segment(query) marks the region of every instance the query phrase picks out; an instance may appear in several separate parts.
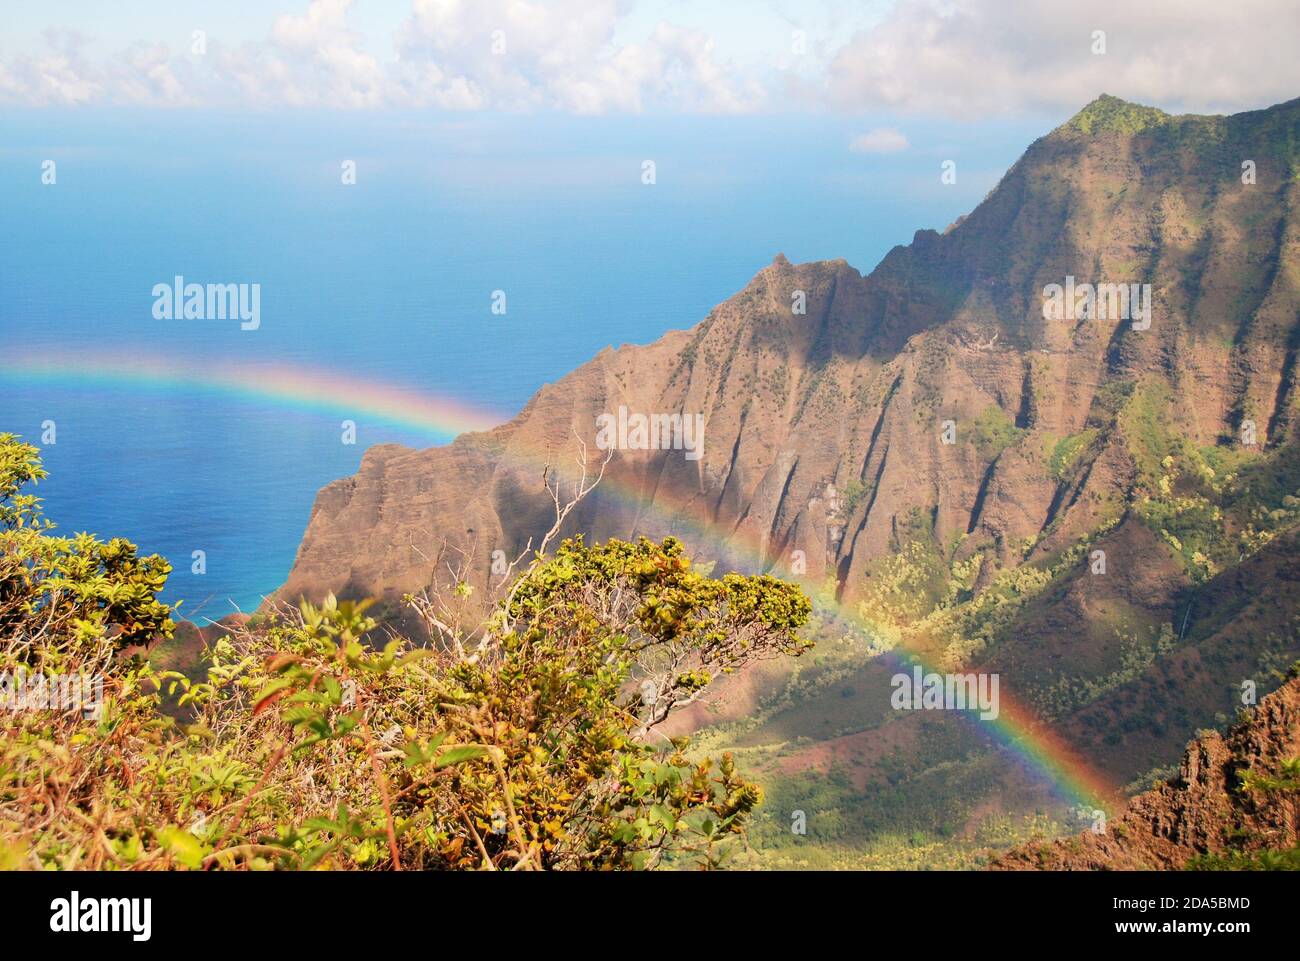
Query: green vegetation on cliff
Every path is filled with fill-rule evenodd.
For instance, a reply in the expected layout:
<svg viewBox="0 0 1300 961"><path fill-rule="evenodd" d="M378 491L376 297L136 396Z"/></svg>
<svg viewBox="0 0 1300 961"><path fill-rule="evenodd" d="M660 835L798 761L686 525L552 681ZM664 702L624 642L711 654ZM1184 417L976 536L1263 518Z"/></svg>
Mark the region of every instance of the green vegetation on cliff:
<svg viewBox="0 0 1300 961"><path fill-rule="evenodd" d="M1065 126L1069 129L1087 135L1091 135L1101 131L1112 131L1124 134L1134 134L1166 123L1175 118L1158 108L1132 103L1110 95L1103 94L1078 112Z"/></svg>

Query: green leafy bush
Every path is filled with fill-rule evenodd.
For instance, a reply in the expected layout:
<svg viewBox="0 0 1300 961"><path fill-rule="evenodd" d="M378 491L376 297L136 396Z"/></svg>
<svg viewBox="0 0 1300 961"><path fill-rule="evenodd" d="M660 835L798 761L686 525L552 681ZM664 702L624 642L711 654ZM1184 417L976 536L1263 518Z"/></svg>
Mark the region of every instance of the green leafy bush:
<svg viewBox="0 0 1300 961"><path fill-rule="evenodd" d="M24 485L44 477L35 450L4 434L0 452L0 669L34 674L92 676L102 681L103 699L91 712L28 709L0 712L0 863L38 869L240 868L245 869L615 869L689 863L717 866L761 799L759 788L740 777L731 759L688 759L686 739L661 736L655 729L673 710L698 699L716 677L758 658L801 654L809 645L796 634L809 618L810 602L797 588L766 576L708 578L695 571L676 540L588 546L578 539L532 561L496 606L472 646L420 645L396 636L379 648L369 602L338 601L269 609L256 624L233 625L206 653L206 671L194 678L125 654L122 647L169 635L170 609L156 600L169 568L160 557L139 558L129 542L54 537Z"/></svg>

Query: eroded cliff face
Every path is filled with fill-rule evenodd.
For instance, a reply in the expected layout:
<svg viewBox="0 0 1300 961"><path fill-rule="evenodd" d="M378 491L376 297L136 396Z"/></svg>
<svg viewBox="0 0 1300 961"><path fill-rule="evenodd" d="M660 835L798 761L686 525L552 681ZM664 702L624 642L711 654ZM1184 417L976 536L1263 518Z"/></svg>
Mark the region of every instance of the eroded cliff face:
<svg viewBox="0 0 1300 961"><path fill-rule="evenodd" d="M679 451L617 451L599 488L568 518L563 531L595 537L678 534L701 560L718 559L720 568L793 570L853 601L873 560L897 547L900 525L928 516L936 543L998 557L985 571L1047 557L1111 517L1132 495L1135 457L1107 407L1111 385L1155 382L1162 388L1168 425L1199 445L1233 438L1250 419L1265 447L1280 445L1294 432L1296 352L1300 345L1300 224L1296 216L1300 101L1232 117L1174 117L1104 97L1032 146L981 205L947 232L919 231L910 246L896 248L865 278L843 261L793 265L781 255L692 330L671 332L653 344L608 350L536 395L514 421L423 452L385 445L368 450L358 474L322 489L282 597L338 592L392 597L430 585L451 559L468 558L471 582L487 584L494 550L513 558L551 525L554 507L542 481L545 464L571 484L579 438L598 469L597 416L614 412L703 414L706 440L699 461ZM1069 277L1080 283L1150 284L1150 328L1125 318L1043 319L1043 288ZM1074 436L1084 447L1065 469L1051 461L1054 444ZM1246 159L1255 165L1255 184L1241 182ZM791 311L801 290L807 313Z"/></svg>
<svg viewBox="0 0 1300 961"><path fill-rule="evenodd" d="M736 750L780 805L809 812L809 841L818 842L819 806L836 809L824 842L835 848L918 831L944 837L978 834L982 817L1058 809L1050 785L984 727L957 712L913 713L890 710L891 677L900 657L1001 676L1004 698L1020 707L1019 731L1031 740L1044 732L1113 790L1171 762L1196 730L1224 723L1238 707L1243 678L1267 692L1300 652L1300 448L1295 417L1300 326L1300 101L1230 117L1178 117L1104 97L1031 147L976 210L941 234L923 229L864 277L843 261L794 265L781 255L698 325L646 345L609 349L536 395L509 424L429 450L372 447L357 474L322 489L283 596L399 596L449 582L462 567L477 600L491 597L493 555L514 560L555 521L547 479L571 492L583 444L590 476L600 469L599 417L620 411L703 417L703 450L615 450L598 487L566 518L561 535L682 537L696 561L796 578L819 597L823 622L813 665L774 663L723 680L718 695L669 721L677 734L707 726L720 747ZM1150 314L1044 317L1044 288L1070 284L1149 285ZM1208 808L1130 860L1174 864L1223 811ZM912 607L901 650L881 659L876 641L880 597ZM1211 756L1184 780L1229 777ZM1097 857L1128 858L1109 838Z"/></svg>

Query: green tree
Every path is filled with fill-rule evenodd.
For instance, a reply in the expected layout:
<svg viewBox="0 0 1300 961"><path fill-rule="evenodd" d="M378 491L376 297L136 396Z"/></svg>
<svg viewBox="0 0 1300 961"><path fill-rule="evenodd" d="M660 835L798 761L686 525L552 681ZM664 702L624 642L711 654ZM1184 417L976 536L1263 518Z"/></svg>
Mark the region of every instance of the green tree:
<svg viewBox="0 0 1300 961"><path fill-rule="evenodd" d="M0 606L0 664L42 672L94 674L105 682L102 711L0 711L0 864L38 868L623 869L678 864L718 865L762 797L728 758L692 757L686 738L665 738L656 728L675 710L698 699L719 676L760 658L801 654L809 645L796 634L810 616L810 602L797 588L767 576L707 577L694 571L679 542L564 542L513 578L482 625L451 643L417 644L397 636L378 647L379 626L367 600L271 607L255 626L234 624L208 649L204 674L192 677L119 656L121 644L167 637L173 625L157 596L168 571L160 557L137 559L129 542L55 538L21 485L43 477L35 450L0 436L4 605Z"/></svg>

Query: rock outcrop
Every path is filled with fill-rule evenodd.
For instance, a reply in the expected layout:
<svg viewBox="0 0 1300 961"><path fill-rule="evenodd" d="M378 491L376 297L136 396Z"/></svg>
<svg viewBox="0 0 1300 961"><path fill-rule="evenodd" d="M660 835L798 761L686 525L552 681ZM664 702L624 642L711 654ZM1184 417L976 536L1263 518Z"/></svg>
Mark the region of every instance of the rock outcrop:
<svg viewBox="0 0 1300 961"><path fill-rule="evenodd" d="M1246 771L1276 779L1282 763L1300 756L1300 679L1294 679L1266 697L1225 735L1209 732L1188 745L1175 778L1130 800L1121 814L1098 831L1087 831L1077 836L1017 848L996 858L989 867L996 870L1158 870L1183 869L1193 857L1291 849L1300 842L1300 825L1295 822L1300 806L1300 786L1289 792L1242 791L1238 772Z"/></svg>

